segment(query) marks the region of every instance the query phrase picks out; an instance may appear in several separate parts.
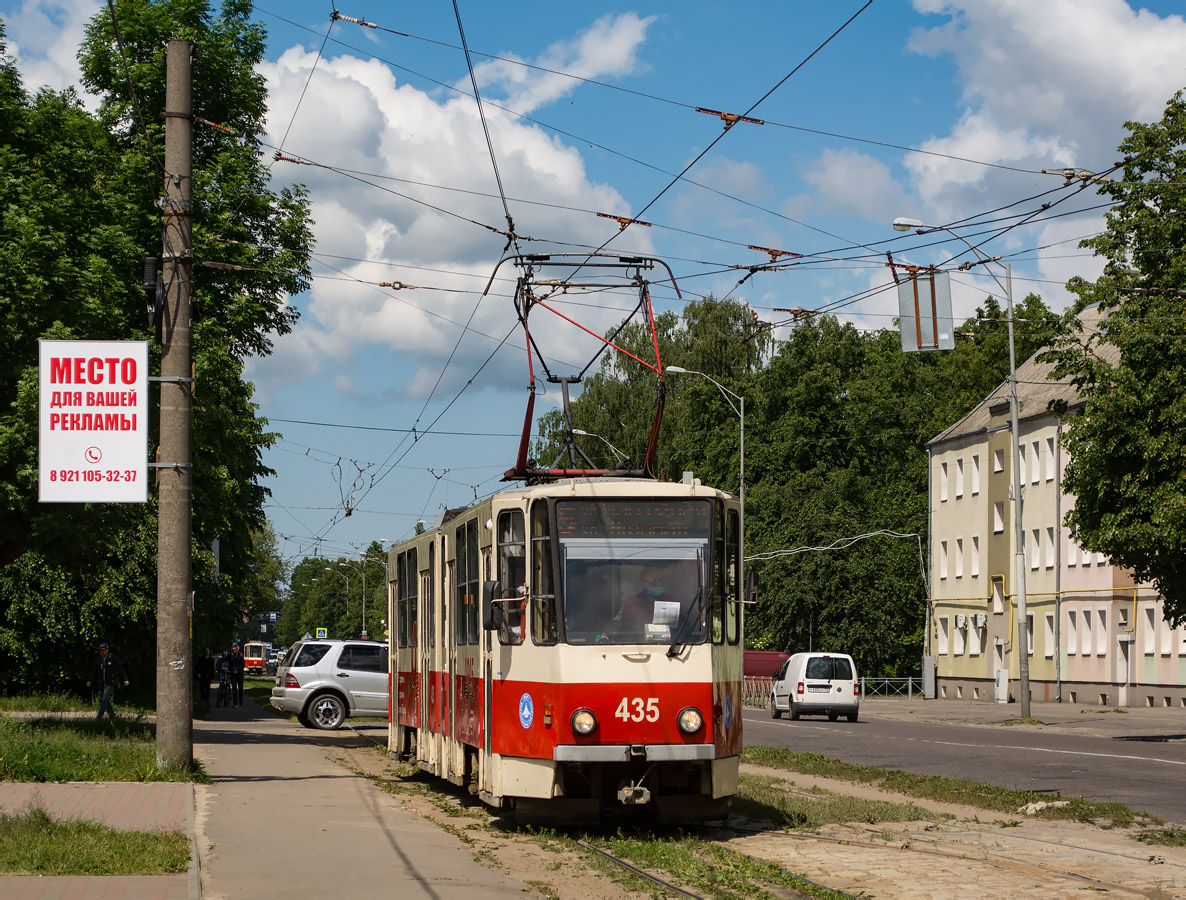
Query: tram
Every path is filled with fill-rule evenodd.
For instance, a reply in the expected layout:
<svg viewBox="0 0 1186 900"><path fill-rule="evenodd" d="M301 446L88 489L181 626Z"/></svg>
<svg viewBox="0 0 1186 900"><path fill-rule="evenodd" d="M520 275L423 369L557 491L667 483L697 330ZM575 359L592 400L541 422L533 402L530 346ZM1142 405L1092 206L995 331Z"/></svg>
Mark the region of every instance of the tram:
<svg viewBox="0 0 1186 900"><path fill-rule="evenodd" d="M390 549L389 616L393 691L388 750L411 758L423 770L468 788L490 806L512 810L522 822L590 821L612 812L642 811L664 820L687 821L723 816L737 790L739 757L742 749L743 630L740 512L736 497L691 479L678 483L602 474L509 487L470 507L444 511L432 528Z"/></svg>

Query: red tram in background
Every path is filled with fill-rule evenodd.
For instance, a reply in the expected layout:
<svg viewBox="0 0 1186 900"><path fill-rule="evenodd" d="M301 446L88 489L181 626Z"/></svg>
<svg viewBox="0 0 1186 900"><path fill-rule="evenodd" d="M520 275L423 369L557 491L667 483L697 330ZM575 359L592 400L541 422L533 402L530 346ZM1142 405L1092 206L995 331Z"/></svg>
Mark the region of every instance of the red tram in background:
<svg viewBox="0 0 1186 900"><path fill-rule="evenodd" d="M503 490L480 503L444 513L432 529L390 549L389 617L393 690L389 750L409 754L423 770L469 788L491 806L515 809L521 822L592 820L611 810L643 809L668 820L695 820L723 815L736 791L742 740L743 652L743 597L739 505L732 495L699 484L607 477L565 479Z"/></svg>

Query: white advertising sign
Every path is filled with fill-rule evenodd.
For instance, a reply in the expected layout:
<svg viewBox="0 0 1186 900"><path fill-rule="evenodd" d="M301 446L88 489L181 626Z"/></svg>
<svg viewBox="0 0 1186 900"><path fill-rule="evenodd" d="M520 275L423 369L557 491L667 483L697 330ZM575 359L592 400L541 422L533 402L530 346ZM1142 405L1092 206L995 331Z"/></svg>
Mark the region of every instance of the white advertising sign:
<svg viewBox="0 0 1186 900"><path fill-rule="evenodd" d="M44 502L145 502L147 498L147 457L148 415L147 408L148 348L146 341L41 341L39 357L39 501Z"/></svg>

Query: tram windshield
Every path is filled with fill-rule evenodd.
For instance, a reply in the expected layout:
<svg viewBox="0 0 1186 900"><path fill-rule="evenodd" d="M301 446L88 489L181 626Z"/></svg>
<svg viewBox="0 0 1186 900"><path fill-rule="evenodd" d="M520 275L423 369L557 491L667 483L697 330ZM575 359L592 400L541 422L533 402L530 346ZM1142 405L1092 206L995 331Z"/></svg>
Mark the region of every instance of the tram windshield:
<svg viewBox="0 0 1186 900"><path fill-rule="evenodd" d="M573 644L699 643L705 640L710 583L709 557L712 505L706 500L651 501L647 500L576 500L557 503L556 521L561 559L564 621L567 642Z"/></svg>

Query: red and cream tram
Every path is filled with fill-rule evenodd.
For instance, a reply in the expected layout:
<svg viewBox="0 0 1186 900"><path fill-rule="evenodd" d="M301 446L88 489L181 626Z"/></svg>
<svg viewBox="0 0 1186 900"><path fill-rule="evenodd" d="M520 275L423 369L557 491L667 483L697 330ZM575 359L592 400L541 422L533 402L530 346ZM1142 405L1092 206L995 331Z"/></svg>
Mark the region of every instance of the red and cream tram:
<svg viewBox="0 0 1186 900"><path fill-rule="evenodd" d="M609 477L564 479L502 491L470 508L447 511L433 528L390 550L389 618L393 690L389 750L409 754L423 770L469 788L491 806L515 809L521 821L574 821L624 807L647 808L663 819L690 820L721 816L736 792L742 740L742 599L739 507L733 495L697 484Z"/></svg>

